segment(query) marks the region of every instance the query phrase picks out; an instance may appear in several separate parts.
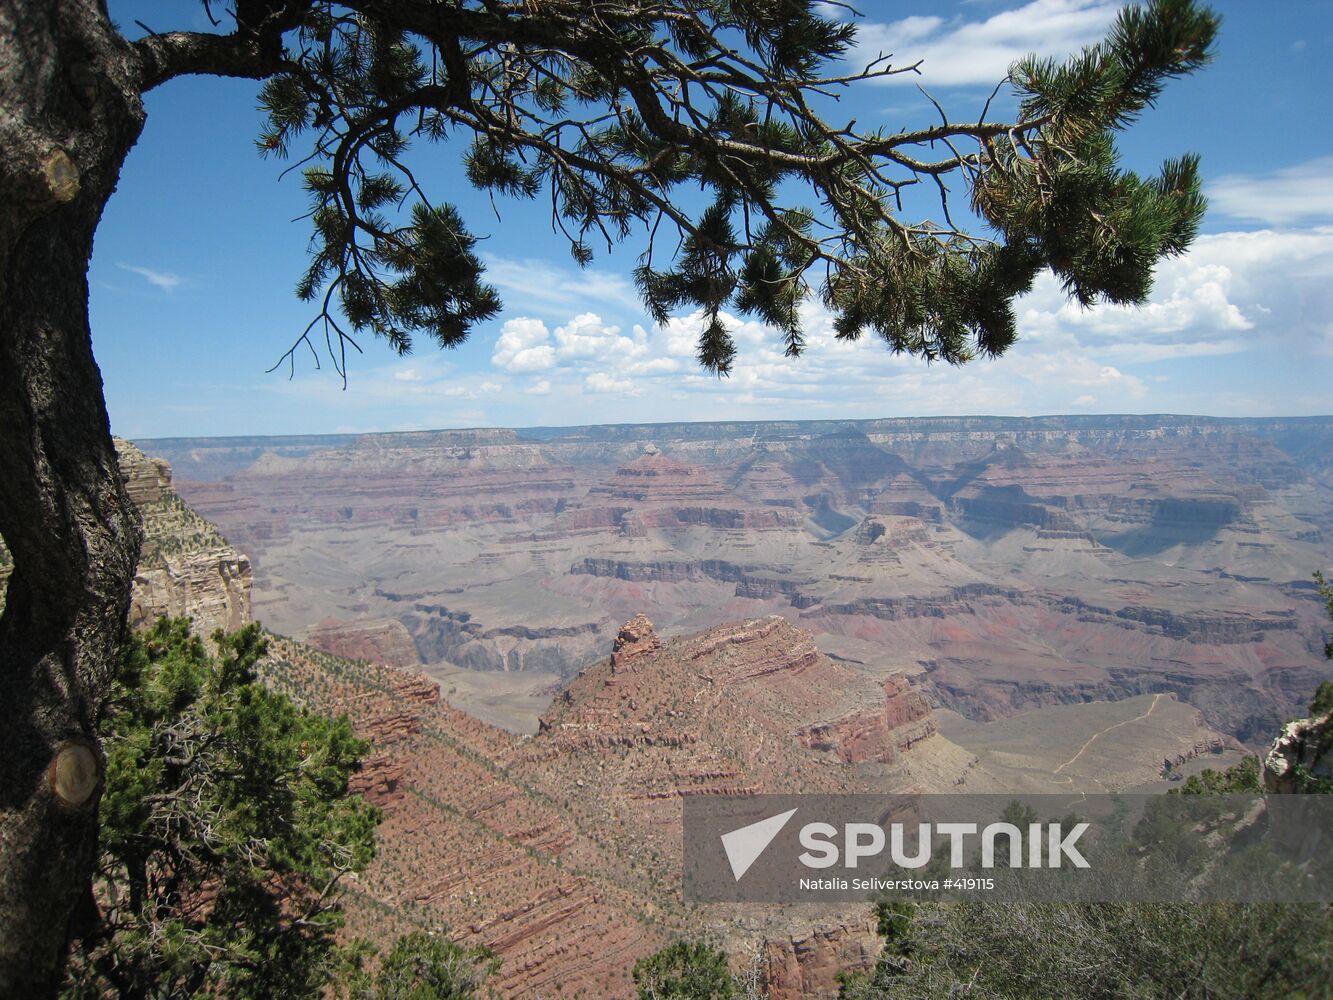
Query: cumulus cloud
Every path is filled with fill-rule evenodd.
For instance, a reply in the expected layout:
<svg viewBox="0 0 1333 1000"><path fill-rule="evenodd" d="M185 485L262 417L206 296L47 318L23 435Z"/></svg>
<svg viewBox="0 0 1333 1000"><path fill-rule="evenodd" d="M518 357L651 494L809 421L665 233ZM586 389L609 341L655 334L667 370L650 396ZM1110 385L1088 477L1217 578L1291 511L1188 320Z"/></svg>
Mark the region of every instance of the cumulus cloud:
<svg viewBox="0 0 1333 1000"><path fill-rule="evenodd" d="M1142 379L1124 373L1114 366L1104 364L1089 356L1070 351L1029 355L1017 373L1027 381L1048 385L1056 384L1081 388L1096 387L1116 392L1131 400L1143 399L1148 390Z"/></svg>
<svg viewBox="0 0 1333 1000"><path fill-rule="evenodd" d="M620 335L620 326L605 324L597 313L587 312L578 315L555 331L556 356L562 361L575 360L595 360L603 362L623 363L647 354L646 334L640 326L636 326L634 338Z"/></svg>
<svg viewBox="0 0 1333 1000"><path fill-rule="evenodd" d="M586 377L583 384L584 392L593 394L612 393L631 393L635 388L633 380L626 378L620 378L604 372L594 372Z"/></svg>
<svg viewBox="0 0 1333 1000"><path fill-rule="evenodd" d="M1286 341L1319 338L1318 324L1333 308L1333 295L1327 282L1333 278L1333 226L1294 231L1230 232L1201 236L1186 255L1160 264L1150 301L1139 307L1100 305L1087 310L1069 302L1056 280L1045 274L1017 305L1021 336L1025 341L1084 349L1119 363L1145 363L1175 358L1217 356L1245 351L1280 338Z"/></svg>
<svg viewBox="0 0 1333 1000"><path fill-rule="evenodd" d="M659 357L643 361L632 362L626 369L629 374L644 375L651 375L671 373L680 371L682 367L681 363L673 357Z"/></svg>
<svg viewBox="0 0 1333 1000"><path fill-rule="evenodd" d="M1151 299L1141 309L1101 305L1085 310L1070 302L1054 277L1042 276L1033 291L1016 304L1021 339L1002 359L956 368L891 353L873 333L851 343L834 337L832 315L815 299L801 305L808 351L799 359L786 358L780 333L752 320L724 313L722 318L736 339L739 354L732 377L721 380L699 369L694 357L703 314L675 316L662 326L634 322L643 312L577 310L509 321L502 330L494 355L498 369L535 372L520 397L547 397L561 420L758 419L948 413L1042 413L1078 411L1273 412L1319 408L1295 398L1264 402L1257 390L1236 395L1249 367L1244 358L1317 358L1333 352L1333 226L1304 229L1219 233L1199 238L1188 254L1160 265ZM1237 386L1225 387L1216 380L1219 364L1236 373ZM1167 365L1182 359L1197 359L1190 365Z"/></svg>
<svg viewBox="0 0 1333 1000"><path fill-rule="evenodd" d="M1235 219L1281 226L1322 222L1333 220L1333 155L1265 173L1245 175L1235 174L1223 176L1207 188L1212 210Z"/></svg>
<svg viewBox="0 0 1333 1000"><path fill-rule="evenodd" d="M506 321L503 325L492 356L492 363L497 367L510 372L519 373L545 371L555 365L555 349L550 343L550 335L546 326L541 320L528 317L517 317Z"/></svg>
<svg viewBox="0 0 1333 1000"><path fill-rule="evenodd" d="M920 76L908 72L883 78L883 82L894 84L924 82L928 85L995 85L1005 77L1011 64L1030 53L1060 58L1101 39L1123 4L1106 0L1033 0L1017 8L1003 11L981 20L969 20L961 17L911 16L887 23L861 23L858 27L858 55L870 60L881 53L895 57L890 62L896 67L921 61Z"/></svg>

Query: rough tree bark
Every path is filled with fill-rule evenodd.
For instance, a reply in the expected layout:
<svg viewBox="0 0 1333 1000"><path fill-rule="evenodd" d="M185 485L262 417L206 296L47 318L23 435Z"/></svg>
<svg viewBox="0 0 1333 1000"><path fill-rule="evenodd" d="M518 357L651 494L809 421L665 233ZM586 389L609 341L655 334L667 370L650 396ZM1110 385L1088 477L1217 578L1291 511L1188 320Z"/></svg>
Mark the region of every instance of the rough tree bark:
<svg viewBox="0 0 1333 1000"><path fill-rule="evenodd" d="M121 481L89 330L87 271L96 226L146 118L140 95L175 76L191 74L262 77L275 71L282 57L282 38L309 6L309 0L242 0L233 34L170 32L128 43L112 23L103 0L0 0L0 531L14 562L0 619L0 936L0 997L41 997L55 992L79 904L91 907L102 758L95 729L125 624L141 538L138 515Z"/></svg>
<svg viewBox="0 0 1333 1000"><path fill-rule="evenodd" d="M28 3L0 0L0 374L0 530L14 561L0 624L0 949L0 996L43 996L54 992L74 910L88 895L95 856L101 761L94 730L125 621L140 538L138 518L121 482L89 332L87 270L95 227L144 121L136 60L97 0Z"/></svg>

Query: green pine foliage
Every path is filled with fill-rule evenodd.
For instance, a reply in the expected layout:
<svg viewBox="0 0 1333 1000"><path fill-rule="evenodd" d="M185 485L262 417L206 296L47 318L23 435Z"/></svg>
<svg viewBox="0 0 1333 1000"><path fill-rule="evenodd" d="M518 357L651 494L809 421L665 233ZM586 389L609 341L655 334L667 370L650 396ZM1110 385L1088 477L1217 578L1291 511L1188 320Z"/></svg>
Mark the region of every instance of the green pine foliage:
<svg viewBox="0 0 1333 1000"><path fill-rule="evenodd" d="M1333 584L1329 584L1321 572L1316 572L1314 576L1321 599L1325 602L1328 617L1333 621ZM1324 652L1326 658L1333 659L1333 636L1325 641ZM1333 694L1329 694L1327 703L1329 711L1333 711ZM1320 692L1324 690L1321 686ZM1315 714L1326 714L1322 712Z"/></svg>
<svg viewBox="0 0 1333 1000"><path fill-rule="evenodd" d="M1329 906L1207 904L1015 904L981 902L918 904L905 934L911 943L896 942L870 973L845 976L841 1000L934 1000L941 997L984 997L990 1000L1158 1000L1163 997L1205 1000L1224 997L1251 1000L1309 1000L1327 996L1333 981L1333 958L1327 944L1333 937L1333 918Z"/></svg>
<svg viewBox="0 0 1333 1000"><path fill-rule="evenodd" d="M1260 760L1255 756L1247 756L1238 763L1222 771L1207 768L1199 774L1189 776L1179 788L1170 789L1167 794L1205 795L1262 794L1263 790Z"/></svg>
<svg viewBox="0 0 1333 1000"><path fill-rule="evenodd" d="M633 969L633 978L640 1000L728 1000L738 995L737 984L730 971L726 952L701 941L680 940L639 961Z"/></svg>
<svg viewBox="0 0 1333 1000"><path fill-rule="evenodd" d="M854 55L855 26L813 0L712 0L682 5L643 0L548 0L525 6L482 3L342 4L314 3L294 35L286 70L266 81L260 100L269 120L257 143L264 154L299 155L311 201L312 257L297 293L320 306L316 318L286 356L320 332L345 378L347 348L366 330L406 353L420 332L450 348L501 307L476 250L478 238L453 205L431 201L407 161L418 145L456 141L469 183L498 197L550 199L550 217L579 265L637 232L646 243L635 278L645 306L659 323L681 308L701 312L698 363L721 376L733 370L737 351L723 311L752 316L781 331L792 357L805 348L799 304L816 295L834 312L838 337L880 336L891 350L958 364L1003 353L1017 338L1011 302L1050 268L1079 303L1144 301L1158 260L1182 253L1194 237L1205 207L1195 156L1169 159L1154 178L1120 168L1116 137L1157 101L1167 80L1195 71L1209 60L1219 18L1195 0L1155 0L1123 10L1106 39L1063 63L1031 57L1014 64L1007 81L1020 99L1015 121L991 121L983 114L912 131L891 132L827 122L814 110L847 86L913 69L879 60L849 73L841 60ZM940 220L905 216L901 192L918 184L938 194ZM981 225L972 233L951 217L950 186L963 191Z"/></svg>
<svg viewBox="0 0 1333 1000"><path fill-rule="evenodd" d="M444 937L421 931L401 936L374 970L369 972L365 966L366 951L352 952L346 965L335 978L332 994L339 1000L478 1000L495 996L486 981L498 966L498 961L485 949L466 949Z"/></svg>
<svg viewBox="0 0 1333 1000"><path fill-rule="evenodd" d="M162 620L148 633L128 639L100 731L108 760L101 804L100 856L94 895L99 916L73 948L63 995L68 998L225 996L233 998L318 997L333 967L335 931L342 925L338 887L344 875L364 869L373 856L378 810L347 794L347 783L369 745L354 736L346 717L334 720L307 713L257 682L255 668L267 645L257 625L231 635L215 634L216 657L190 632L188 620Z"/></svg>

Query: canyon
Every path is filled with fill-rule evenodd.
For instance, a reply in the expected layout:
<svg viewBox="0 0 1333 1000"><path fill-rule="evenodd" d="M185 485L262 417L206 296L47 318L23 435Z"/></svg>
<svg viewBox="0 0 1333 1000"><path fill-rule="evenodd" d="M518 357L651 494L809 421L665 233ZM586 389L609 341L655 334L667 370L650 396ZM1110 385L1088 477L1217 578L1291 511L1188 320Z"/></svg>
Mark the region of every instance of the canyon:
<svg viewBox="0 0 1333 1000"><path fill-rule="evenodd" d="M879 683L902 673L935 705L980 723L1073 703L1109 702L1167 691L1199 710L1208 725L1239 743L1257 743L1299 710L1323 673L1322 622L1310 575L1333 559L1333 419L1226 420L1197 417L1109 416L652 425L474 430L293 438L155 440L141 445L175 465L180 493L253 561L255 614L271 628L337 653L422 669L440 679L456 703L514 732L533 732L549 700L608 651L621 624L644 611L666 638L777 613L815 636L821 650Z"/></svg>
<svg viewBox="0 0 1333 1000"><path fill-rule="evenodd" d="M376 861L347 886L349 931L382 941L411 928L441 932L496 953L501 996L630 996L632 964L681 935L712 937L755 974L775 1000L829 996L837 971L872 964L879 946L870 907L697 905L681 898L681 802L695 796L798 792L1085 792L1162 788L1205 766L1222 767L1258 745L1266 718L1296 716L1327 668L1311 570L1329 564L1332 420L1282 423L1089 418L1083 428L967 420L913 427L781 425L446 432L333 439L166 442L118 446L130 494L143 513L147 540L134 590L133 622L186 613L203 633L261 618L272 633L263 678L313 711L345 715L372 746L350 788L384 810Z"/></svg>

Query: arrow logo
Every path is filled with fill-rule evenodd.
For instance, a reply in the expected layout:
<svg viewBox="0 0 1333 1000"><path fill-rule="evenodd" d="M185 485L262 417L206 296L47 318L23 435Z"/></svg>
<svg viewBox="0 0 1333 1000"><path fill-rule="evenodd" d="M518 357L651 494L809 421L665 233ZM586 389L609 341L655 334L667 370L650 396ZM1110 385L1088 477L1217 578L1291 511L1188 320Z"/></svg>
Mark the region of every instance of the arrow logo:
<svg viewBox="0 0 1333 1000"><path fill-rule="evenodd" d="M723 834L721 840L735 879L738 882L783 828L798 809L794 808L785 812Z"/></svg>

